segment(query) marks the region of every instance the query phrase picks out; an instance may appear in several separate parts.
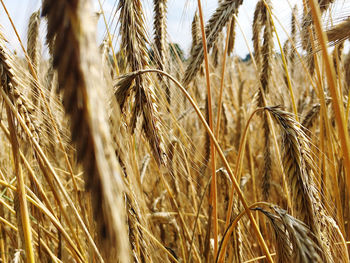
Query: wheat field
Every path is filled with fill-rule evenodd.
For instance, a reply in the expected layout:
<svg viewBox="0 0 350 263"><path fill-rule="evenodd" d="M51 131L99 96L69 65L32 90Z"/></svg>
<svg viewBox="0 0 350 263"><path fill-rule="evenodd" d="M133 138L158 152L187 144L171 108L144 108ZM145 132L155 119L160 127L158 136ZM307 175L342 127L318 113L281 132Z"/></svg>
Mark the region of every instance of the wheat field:
<svg viewBox="0 0 350 263"><path fill-rule="evenodd" d="M168 0L152 0L152 25L145 17L145 0L118 0L107 14L103 8L104 0L43 0L40 8L28 17L26 39L17 34L16 23L12 24L13 36L6 35L0 26L0 248L0 262L107 262L182 262L233 262L328 263L349 262L350 232L350 147L349 137L350 87L350 28L349 9L334 15L333 8L346 0L304 0L292 8L288 7L287 38L282 40L275 9L271 0L257 0L250 25L252 37L246 39L250 54L243 60L237 54L236 35L244 35L238 16L244 0L219 0L216 9L205 20L202 0L192 1L196 6L190 30L193 40L188 54L168 37ZM1 15L12 22L16 17L8 11L5 3L1 0ZM14 52L11 48L14 37L19 44L21 52ZM98 22L104 25L103 41L98 36Z"/></svg>

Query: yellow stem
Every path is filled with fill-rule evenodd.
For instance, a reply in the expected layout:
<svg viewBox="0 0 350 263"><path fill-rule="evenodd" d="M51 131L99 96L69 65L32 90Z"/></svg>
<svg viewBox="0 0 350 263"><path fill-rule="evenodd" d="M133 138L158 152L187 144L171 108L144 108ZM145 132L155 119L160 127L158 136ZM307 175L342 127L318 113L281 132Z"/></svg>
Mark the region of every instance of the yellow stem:
<svg viewBox="0 0 350 263"><path fill-rule="evenodd" d="M220 123L222 104L223 91L224 85L224 81L226 62L227 53L228 49L229 39L231 32L231 26L229 26L227 30L227 33L225 45L223 57L222 67L220 85L220 90L219 97L218 110L217 117L215 134L217 139L219 140L219 135ZM236 18L231 18L234 19ZM229 23L230 24L231 20Z"/></svg>
<svg viewBox="0 0 350 263"><path fill-rule="evenodd" d="M10 139L12 146L13 159L15 168L15 173L17 180L17 193L19 202L20 210L20 215L24 238L26 257L26 262L31 263L35 263L34 257L34 253L32 245L32 237L31 226L29 218L28 206L26 200L26 193L24 179L20 162L19 157L19 146L16 134L16 129L14 125L13 115L9 107L7 105L6 109L8 122L10 131Z"/></svg>
<svg viewBox="0 0 350 263"><path fill-rule="evenodd" d="M211 170L212 177L211 186L211 203L213 210L212 210L214 226L214 257L216 257L218 246L218 228L217 205L217 183L216 176L215 155L215 151L212 139L210 141L210 148ZM198 5L202 36L203 48L205 64L205 71L207 87L208 101L209 120L209 124L210 130L214 132L214 128L212 112L212 106L211 89L210 84L209 67L208 54L206 37L205 32L203 15L201 3L201 0L198 0Z"/></svg>

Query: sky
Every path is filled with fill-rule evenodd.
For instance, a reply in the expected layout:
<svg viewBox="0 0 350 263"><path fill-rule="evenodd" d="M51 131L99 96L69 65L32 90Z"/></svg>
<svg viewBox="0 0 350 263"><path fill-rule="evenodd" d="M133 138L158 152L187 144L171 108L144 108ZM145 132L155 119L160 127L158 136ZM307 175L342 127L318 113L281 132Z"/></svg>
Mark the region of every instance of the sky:
<svg viewBox="0 0 350 263"><path fill-rule="evenodd" d="M179 44L186 54L189 52L191 43L191 24L194 14L197 9L197 0L168 0L168 37L169 41ZM238 19L240 26L236 28L236 34L235 53L243 58L248 52L248 47L252 50L252 43L251 39L252 35L252 24L254 11L257 0L244 0L242 5L239 10L239 14ZM13 20L15 21L15 25L24 44L26 43L27 23L31 13L39 9L41 0L3 0ZM300 18L302 8L300 4L302 0L272 0L273 12L276 18L276 22L277 31L282 43L288 38L284 31L290 32L290 27L291 9L297 3L299 3L298 9ZM2 6L0 8L0 20L1 30L9 41L11 49L21 53L19 43L15 36L14 32ZM345 18L350 15L350 1L338 0L336 5L332 7L333 13L338 18ZM143 5L146 22L146 28L151 40L152 38L152 8L153 0L141 0ZM218 5L216 0L202 0L202 6L205 20L208 20ZM106 17L110 18L114 11L113 7L116 0L101 0ZM105 27L101 16L98 25L98 32L99 41L102 41L105 31ZM98 0L94 0L96 11L99 10ZM44 31L45 24L42 22L42 33ZM244 36L247 38L248 46L246 42ZM277 42L274 46L278 49ZM44 39L44 33L40 38ZM118 31L115 35L118 37Z"/></svg>

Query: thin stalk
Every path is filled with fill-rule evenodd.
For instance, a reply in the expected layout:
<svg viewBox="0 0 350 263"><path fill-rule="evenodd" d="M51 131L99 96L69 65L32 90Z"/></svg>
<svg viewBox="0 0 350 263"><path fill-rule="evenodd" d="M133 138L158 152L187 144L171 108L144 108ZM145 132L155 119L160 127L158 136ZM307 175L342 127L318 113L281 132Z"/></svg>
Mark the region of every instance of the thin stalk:
<svg viewBox="0 0 350 263"><path fill-rule="evenodd" d="M346 120L350 119L349 118L350 106L350 88L348 94L348 99L346 109Z"/></svg>
<svg viewBox="0 0 350 263"><path fill-rule="evenodd" d="M218 229L217 206L217 183L216 174L215 155L215 151L212 138L210 141L211 177L212 175L211 188L211 203L213 210L214 233L214 257L216 257L218 246ZM198 4L199 13L201 29L203 46L204 57L205 63L205 71L207 88L208 98L209 124L210 130L214 132L214 128L212 112L212 106L211 89L210 84L209 65L207 45L204 23L203 13L201 4L201 0L197 0Z"/></svg>
<svg viewBox="0 0 350 263"><path fill-rule="evenodd" d="M79 249L83 251L79 242L78 236L77 235L75 231L73 231L73 227L65 210L61 200L60 200L58 192L55 189L54 184L51 178L49 180L47 174L47 172L43 170L43 173L50 187L51 188L56 201L58 204L61 210L62 215L66 219L68 228L72 232L73 236L74 239L77 244ZM48 208L53 215L54 215L52 206L40 184L28 162L21 151L19 149L19 152L21 159L25 165L28 170L28 174L31 178L35 184L39 193L40 193L44 202L47 206L47 210ZM10 134L2 122L0 122L0 126L3 130L5 134L9 139L10 141ZM43 168L41 164L41 159L38 159L39 165L42 169Z"/></svg>
<svg viewBox="0 0 350 263"><path fill-rule="evenodd" d="M8 262L6 257L5 250L6 250L5 245L6 240L5 239L4 231L3 226L0 226L0 248L1 258L2 262Z"/></svg>
<svg viewBox="0 0 350 263"><path fill-rule="evenodd" d="M44 190L38 180L33 170L28 161L23 154L21 150L19 150L19 155L20 153L21 160L28 171L29 176L32 178L36 185L37 189L41 196L44 202L47 206L47 207L53 215L54 214L54 210L51 205L51 203L48 198ZM0 121L0 126L4 133L6 137L10 140L10 134L6 127L4 125L2 121Z"/></svg>
<svg viewBox="0 0 350 263"><path fill-rule="evenodd" d="M177 215L179 216L180 221L183 228L183 232L186 239L187 237L187 240L190 240L191 236L184 219L183 216L182 212L181 212L174 196L171 190L169 185L166 180L164 174L159 170L158 170L163 183L165 186L166 190L170 197L171 204L174 206L177 211ZM195 249L194 248L194 253L196 258L198 262L202 262L200 260L200 257L197 250ZM181 236L180 238L182 239Z"/></svg>
<svg viewBox="0 0 350 263"><path fill-rule="evenodd" d="M26 262L31 263L35 263L34 257L34 253L32 245L32 238L31 227L29 217L28 207L26 199L26 193L24 179L20 162L19 155L19 146L16 134L16 129L14 125L12 112L8 106L6 108L7 116L10 132L10 139L12 147L13 158L15 169L15 173L17 180L17 193L19 201L20 209L20 218L21 218L24 237L26 257Z"/></svg>
<svg viewBox="0 0 350 263"><path fill-rule="evenodd" d="M223 57L222 67L220 85L220 90L219 97L218 110L217 117L215 134L217 139L219 139L219 134L220 122L222 106L222 99L223 95L224 81L225 72L226 62L227 53L229 42L230 35L231 31L231 27L229 26L227 30L227 34L226 39L224 52ZM236 19L234 18L232 18L229 22L230 24L232 19Z"/></svg>
<svg viewBox="0 0 350 263"><path fill-rule="evenodd" d="M215 134L218 141L219 139L220 119L221 115L222 103L223 92L224 84L224 79L226 62L227 52L229 43L229 39L231 30L231 27L228 27L227 32L226 40L225 45L225 49L223 55L222 69L221 76L220 87L219 100L217 118L216 126L216 130ZM237 19L235 17L230 20L235 19ZM215 252L215 258L217 254Z"/></svg>
<svg viewBox="0 0 350 263"><path fill-rule="evenodd" d="M195 221L193 228L192 235L190 243L190 246L188 256L187 262L191 262L191 253L194 240L195 232L195 231L197 227L199 217L200 213L200 210L204 200L205 194L209 185L210 185L211 178L210 178L207 183L205 187L204 188L202 196L200 200L200 202L199 207L198 207L196 216ZM210 215L209 216L210 218Z"/></svg>
<svg viewBox="0 0 350 263"><path fill-rule="evenodd" d="M260 256L255 258L254 258L247 261L242 262L244 263L250 263L259 261L266 258L266 256ZM272 256L276 256L276 253L271 253Z"/></svg>
<svg viewBox="0 0 350 263"><path fill-rule="evenodd" d="M236 164L234 173L236 177L236 179L239 175L238 174L240 170L239 167L241 166L241 162L243 154L243 151L245 147L246 143L246 139L248 131L249 126L252 119L255 115L257 113L263 110L264 109L260 108L254 111L250 116L248 120L243 133L241 139L238 151ZM226 216L226 220L225 227L227 228L229 224L233 207L233 201L234 193L235 189L233 188L232 187L229 200L228 209ZM223 253L225 254L225 247Z"/></svg>

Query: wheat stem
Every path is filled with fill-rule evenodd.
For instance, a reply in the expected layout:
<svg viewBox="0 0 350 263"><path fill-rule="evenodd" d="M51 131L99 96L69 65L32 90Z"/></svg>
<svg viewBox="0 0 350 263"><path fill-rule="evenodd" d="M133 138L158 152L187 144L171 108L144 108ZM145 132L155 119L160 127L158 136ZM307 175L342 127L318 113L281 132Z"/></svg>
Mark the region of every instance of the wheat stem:
<svg viewBox="0 0 350 263"><path fill-rule="evenodd" d="M206 33L204 27L204 21L202 8L201 4L201 0L197 0L198 6L200 22L200 26L202 34L202 42L204 55L206 83L207 87L208 105L209 126L212 132L214 132L214 127L212 111L212 99L210 81L209 65L208 56L207 46ZM217 203L217 183L216 174L215 155L214 146L212 140L210 140L211 166L211 174L212 178L211 183L211 204L213 208L212 217L213 215L214 229L214 257L216 256L218 247L218 226Z"/></svg>

